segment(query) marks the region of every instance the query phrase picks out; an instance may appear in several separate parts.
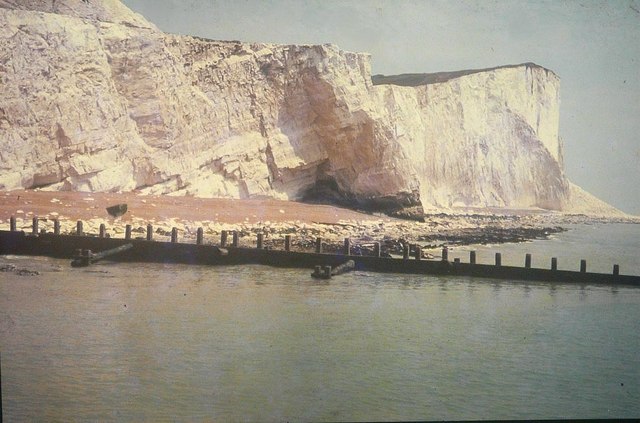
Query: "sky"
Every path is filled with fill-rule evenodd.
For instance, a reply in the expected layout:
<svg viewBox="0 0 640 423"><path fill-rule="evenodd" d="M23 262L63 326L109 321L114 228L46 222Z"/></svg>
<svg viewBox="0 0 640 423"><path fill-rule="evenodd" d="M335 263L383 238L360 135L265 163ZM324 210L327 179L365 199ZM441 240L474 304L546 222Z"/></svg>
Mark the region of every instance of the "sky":
<svg viewBox="0 0 640 423"><path fill-rule="evenodd" d="M560 134L564 144L565 174L574 182L594 195L628 213L640 215L640 0L266 0L122 0L125 4L167 32L223 40L293 44L336 44L344 50L371 53L373 74L424 73L484 68L528 62L533 62L552 70L561 78Z"/></svg>

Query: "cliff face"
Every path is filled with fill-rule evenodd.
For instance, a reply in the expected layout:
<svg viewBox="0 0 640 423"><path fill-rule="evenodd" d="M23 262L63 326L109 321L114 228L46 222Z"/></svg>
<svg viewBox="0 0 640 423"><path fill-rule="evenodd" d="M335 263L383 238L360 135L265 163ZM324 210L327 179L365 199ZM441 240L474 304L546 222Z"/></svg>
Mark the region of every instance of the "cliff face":
<svg viewBox="0 0 640 423"><path fill-rule="evenodd" d="M538 207L550 209L561 209L568 193L568 186L562 170L562 155L558 135L559 113L559 79L551 72L533 64L492 69L455 78L445 82L407 88L390 85L376 86L379 103L384 105L394 137L407 152L420 184L420 196L425 204L441 207L473 205L477 206Z"/></svg>
<svg viewBox="0 0 640 423"><path fill-rule="evenodd" d="M266 196L285 199L322 198L380 210L419 205L430 207L483 206L566 208L573 192L562 171L562 154L558 136L558 78L551 72L531 64L461 74L442 82L414 86L372 85L369 55L344 52L333 45L291 46L214 41L164 34L116 0L103 1L100 5L77 0L31 1L0 0L0 189L41 187L54 190L118 191L139 190L146 193L244 198Z"/></svg>

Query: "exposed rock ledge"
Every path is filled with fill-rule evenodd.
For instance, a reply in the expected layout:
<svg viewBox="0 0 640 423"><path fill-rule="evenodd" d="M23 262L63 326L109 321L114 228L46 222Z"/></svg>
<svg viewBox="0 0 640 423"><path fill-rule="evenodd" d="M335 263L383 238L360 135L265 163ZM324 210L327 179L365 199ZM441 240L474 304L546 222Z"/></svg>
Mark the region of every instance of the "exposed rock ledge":
<svg viewBox="0 0 640 423"><path fill-rule="evenodd" d="M563 173L562 145L558 135L559 109L559 78L538 65L528 64L438 75L417 86L373 85L368 54L344 52L335 46L253 44L215 41L165 34L115 0L85 2L76 0L38 1L0 0L0 189L35 188L88 191L139 191L144 193L211 197L328 200L370 210L395 210L406 207L436 208L479 207L539 208L575 212L595 209L600 215L620 212L573 187Z"/></svg>

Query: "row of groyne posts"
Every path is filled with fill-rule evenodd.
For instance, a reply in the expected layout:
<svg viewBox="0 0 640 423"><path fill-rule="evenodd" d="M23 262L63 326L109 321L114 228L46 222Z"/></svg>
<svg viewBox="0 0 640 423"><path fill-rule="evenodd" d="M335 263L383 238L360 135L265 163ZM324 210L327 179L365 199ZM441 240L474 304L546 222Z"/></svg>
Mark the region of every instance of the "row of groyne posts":
<svg viewBox="0 0 640 423"><path fill-rule="evenodd" d="M353 266L339 266L340 269L333 269L329 266L315 266L313 276L327 279L334 275L353 269ZM220 248L230 247L239 248L239 235L238 231L221 230ZM414 260L423 260L421 246L405 243L403 245L403 260L411 259L412 252ZM45 229L39 230L39 217L32 217L32 236L41 233L47 233ZM203 228L199 227L196 232L196 245L204 245L204 233ZM323 240L320 236L315 239L315 254L323 254ZM381 258L380 242L366 242L373 245L373 257ZM351 238L345 238L343 252L345 256L351 256ZM264 249L264 233L257 233L256 249ZM75 235L84 237L83 221L77 220ZM148 224L146 228L146 241L153 241L153 225ZM284 244L284 251L291 252L291 235L285 235ZM173 227L170 236L170 243L178 243L178 229ZM53 219L53 235L60 235L60 223L58 219ZM125 240L132 240L132 226L128 223L125 228ZM106 226L103 222L99 227L98 237L107 238ZM17 231L17 224L15 216L10 216L10 230L13 232ZM525 268L532 268L532 255L528 253L525 256ZM495 266L502 266L502 253L495 252ZM580 259L580 273L587 273L587 260ZM444 246L442 250L442 261L449 262L448 247ZM476 251L469 251L469 264L476 264ZM552 257L550 270L558 270L558 261L557 257ZM620 269L618 264L613 264L613 275L619 275ZM89 249L81 253L85 257L93 255ZM460 258L454 258L453 263L461 263ZM229 244L229 234L231 234L231 241Z"/></svg>

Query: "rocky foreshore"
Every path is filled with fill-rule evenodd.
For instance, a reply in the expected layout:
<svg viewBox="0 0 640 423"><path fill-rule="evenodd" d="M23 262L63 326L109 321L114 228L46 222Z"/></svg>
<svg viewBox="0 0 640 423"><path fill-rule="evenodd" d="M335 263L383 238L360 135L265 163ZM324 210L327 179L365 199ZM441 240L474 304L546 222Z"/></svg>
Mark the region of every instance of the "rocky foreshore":
<svg viewBox="0 0 640 423"><path fill-rule="evenodd" d="M401 254L403 243L407 242L421 246L426 255L435 254L445 245L449 247L476 244L492 244L543 239L565 230L569 225L583 223L640 223L640 219L631 217L625 218L594 217L541 212L492 214L451 212L425 215L423 221L403 220L381 215L367 214L331 206L313 205L273 200L233 200L121 194L21 191L12 191L1 194L0 215L2 229L8 229L10 216L15 216L18 230L30 231L34 216L39 216L39 230L52 231L54 218L60 221L61 233L75 233L77 220L82 220L84 233L97 236L101 224L105 224L107 236L124 238L125 226L130 223L134 237L145 237L147 224L153 225L155 240L169 240L173 228L177 228L180 242L195 242L197 228L203 228L205 243L219 243L222 231L238 231L241 246L254 246L259 233L264 234L264 247L278 249L283 248L285 235L292 235L292 248L302 251L312 251L318 237L323 239L326 251L335 251L341 249L345 238L351 238L355 253L371 249L374 242L380 242L383 254ZM127 203L129 211L122 217L113 218L107 214L106 207L118 203Z"/></svg>

